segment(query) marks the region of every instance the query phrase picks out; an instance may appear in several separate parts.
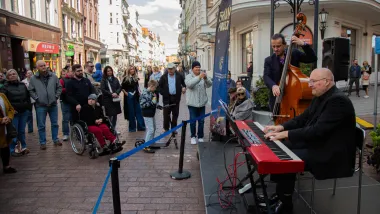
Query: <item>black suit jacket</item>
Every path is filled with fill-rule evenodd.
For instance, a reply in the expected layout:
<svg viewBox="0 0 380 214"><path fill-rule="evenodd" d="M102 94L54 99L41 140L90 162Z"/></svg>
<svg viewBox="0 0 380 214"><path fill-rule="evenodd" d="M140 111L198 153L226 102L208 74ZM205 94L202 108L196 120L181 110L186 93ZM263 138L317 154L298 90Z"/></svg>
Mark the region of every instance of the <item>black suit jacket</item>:
<svg viewBox="0 0 380 214"><path fill-rule="evenodd" d="M317 179L326 179L353 176L356 150L355 134L356 122L355 111L352 102L335 86L319 98L314 98L311 104L302 114L283 124L285 130L289 130L288 137L291 143L302 142L307 146L308 156L307 163L311 169L311 171Z"/></svg>
<svg viewBox="0 0 380 214"><path fill-rule="evenodd" d="M164 105L168 105L170 101L169 93L168 72L165 72L163 76L162 75L159 81L159 93L162 95L163 99L163 103ZM186 87L184 79L182 75L180 75L176 70L175 74L176 78L176 99L177 103L179 103L181 98L182 91L182 87Z"/></svg>
<svg viewBox="0 0 380 214"><path fill-rule="evenodd" d="M271 111L272 109L275 101L275 97L273 96L272 89L273 86L278 84L281 78L282 73L282 69L279 68L281 68L280 63L276 54L272 54L274 55L268 57L265 59L264 68L264 82L269 89L270 90L269 95L269 103ZM300 67L300 62L305 63L312 63L317 61L317 57L314 51L310 46L310 45L307 44L302 47L304 51L305 52L302 52L297 49L293 49L290 64L297 67Z"/></svg>

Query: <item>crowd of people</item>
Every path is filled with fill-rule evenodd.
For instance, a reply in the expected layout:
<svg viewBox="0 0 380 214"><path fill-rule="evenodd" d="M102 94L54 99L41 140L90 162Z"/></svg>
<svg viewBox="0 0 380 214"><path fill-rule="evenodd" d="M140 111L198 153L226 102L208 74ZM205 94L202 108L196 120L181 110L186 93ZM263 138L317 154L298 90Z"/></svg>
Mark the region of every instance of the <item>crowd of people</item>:
<svg viewBox="0 0 380 214"><path fill-rule="evenodd" d="M36 62L36 72L27 71L23 80L17 71L12 69L0 73L0 148L4 174L18 171L9 165L10 156L19 157L29 153L25 130L27 126L28 133L34 132L33 123L37 122L40 150L46 150L46 122L47 116L49 114L53 146L63 146L62 141L68 141L70 134L70 125L79 120L84 121L87 125L89 132L94 134L104 152L117 145L122 146L115 135L120 135L120 130L113 133L109 130L119 130L124 128L117 125L118 114L124 113L124 117L128 122L128 132L146 131L144 140L148 141L154 138L156 131L155 113L157 107L163 109L163 122L164 132L176 126L178 117L181 97L185 92L191 120L205 113L205 106L208 100L205 88L211 87L212 83L205 73L201 71L199 62L194 62L190 71L186 75L181 67L172 63L168 64L164 72L159 71L158 67L148 68L144 75L144 86L140 88L137 67L131 66L124 70L122 75L116 75L112 67L106 65L102 71L101 63L86 62L83 68L81 64L68 65L63 68L60 77L46 67L46 63L41 60ZM196 124L191 124L191 143L203 142L203 128L204 120L198 120L198 131L196 131ZM63 138L59 139L59 126L58 122L59 106L61 111L62 117L61 129ZM152 154L154 151L147 147L143 150ZM161 95L163 106L158 105ZM109 125L105 122L109 120Z"/></svg>

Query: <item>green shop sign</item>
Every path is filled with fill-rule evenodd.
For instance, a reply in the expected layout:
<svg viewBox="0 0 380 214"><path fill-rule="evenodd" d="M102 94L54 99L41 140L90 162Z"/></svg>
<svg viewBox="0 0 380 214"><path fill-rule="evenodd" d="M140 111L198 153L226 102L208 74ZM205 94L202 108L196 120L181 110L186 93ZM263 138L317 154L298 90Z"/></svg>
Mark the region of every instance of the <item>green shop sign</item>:
<svg viewBox="0 0 380 214"><path fill-rule="evenodd" d="M73 44L68 44L67 47L67 51L65 52L65 56L72 57L70 56L74 56L75 53L74 46Z"/></svg>

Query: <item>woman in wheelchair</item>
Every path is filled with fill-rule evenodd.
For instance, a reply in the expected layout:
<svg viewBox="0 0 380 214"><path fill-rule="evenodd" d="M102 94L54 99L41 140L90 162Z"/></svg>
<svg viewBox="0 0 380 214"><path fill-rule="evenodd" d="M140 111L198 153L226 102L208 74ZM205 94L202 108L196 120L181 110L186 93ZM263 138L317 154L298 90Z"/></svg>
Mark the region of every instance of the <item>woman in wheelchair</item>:
<svg viewBox="0 0 380 214"><path fill-rule="evenodd" d="M97 100L97 96L95 94L91 94L88 98L88 104L82 107L81 112L81 120L85 122L87 124L89 132L94 134L99 143L103 149L106 144L105 139L107 139L111 143L109 147L115 147L115 146L119 147L116 136L112 133L110 129L105 123L106 119L100 106L96 105Z"/></svg>

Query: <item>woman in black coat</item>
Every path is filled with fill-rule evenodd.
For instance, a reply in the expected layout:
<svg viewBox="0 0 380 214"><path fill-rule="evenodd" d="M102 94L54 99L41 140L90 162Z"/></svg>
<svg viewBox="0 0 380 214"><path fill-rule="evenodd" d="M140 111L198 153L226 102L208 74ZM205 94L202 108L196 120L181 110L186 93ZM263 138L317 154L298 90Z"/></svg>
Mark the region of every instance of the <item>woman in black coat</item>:
<svg viewBox="0 0 380 214"><path fill-rule="evenodd" d="M114 75L114 73L112 67L108 66L106 66L103 71L103 74L101 84L101 88L103 96L103 105L105 108L105 112L108 117L109 117L112 124L114 128L116 127L117 119L117 115L121 113L121 109L120 100L121 102L119 95L121 91L121 87L119 81Z"/></svg>

